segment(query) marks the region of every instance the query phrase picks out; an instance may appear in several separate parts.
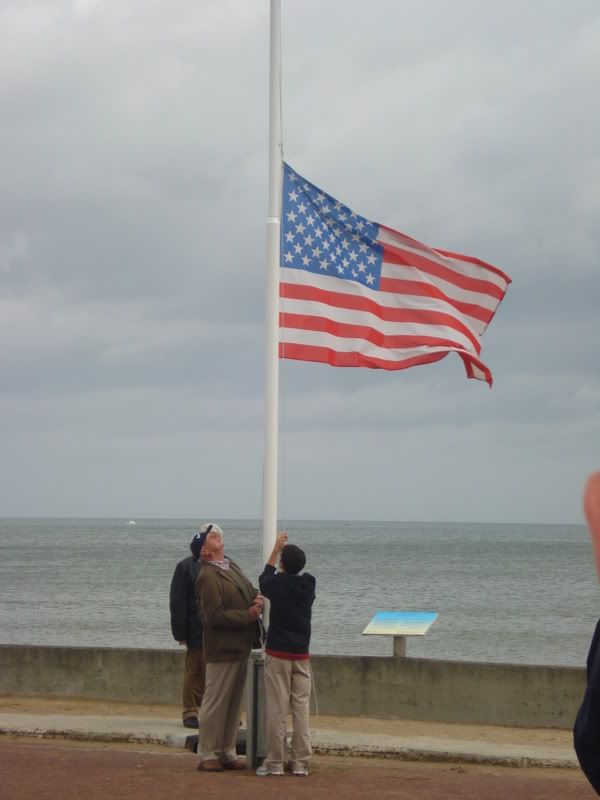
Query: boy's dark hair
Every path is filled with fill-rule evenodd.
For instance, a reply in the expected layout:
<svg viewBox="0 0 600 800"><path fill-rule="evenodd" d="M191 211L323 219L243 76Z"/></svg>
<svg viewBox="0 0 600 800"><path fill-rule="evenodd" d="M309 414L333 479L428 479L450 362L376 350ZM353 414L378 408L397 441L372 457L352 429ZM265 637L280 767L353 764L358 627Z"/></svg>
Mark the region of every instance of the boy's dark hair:
<svg viewBox="0 0 600 800"><path fill-rule="evenodd" d="M281 555L281 559L286 573L292 575L296 575L304 568L306 561L306 557L304 551L296 545L288 544L282 548Z"/></svg>

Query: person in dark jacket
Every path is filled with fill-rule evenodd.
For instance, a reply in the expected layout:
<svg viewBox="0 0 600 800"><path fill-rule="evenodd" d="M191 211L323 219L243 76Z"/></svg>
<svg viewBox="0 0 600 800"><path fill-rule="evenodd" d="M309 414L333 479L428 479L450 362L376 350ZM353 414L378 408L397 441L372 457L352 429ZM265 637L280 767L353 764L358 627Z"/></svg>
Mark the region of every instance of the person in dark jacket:
<svg viewBox="0 0 600 800"><path fill-rule="evenodd" d="M288 709L291 703L293 726L291 746L292 771L295 776L309 775L309 760L312 753L309 732L309 705L311 689L311 676L309 658L312 608L315 598L316 579L309 573L300 574L307 560L304 553L297 545L289 544L287 533L280 533L259 581L261 593L271 601L268 632L266 641L265 680L267 724L267 754L264 764L256 770L258 775L284 775L286 727ZM275 565L278 554L280 558L280 570L276 572Z"/></svg>
<svg viewBox="0 0 600 800"><path fill-rule="evenodd" d="M200 568L199 558L201 543L200 534L196 534L190 544L191 555L178 563L174 572L170 588L170 606L171 626L173 637L181 645L186 646L186 651L183 686L183 704L182 715L184 727L198 728L198 712L200 708L205 688L205 665L203 649L203 630L196 602L195 584Z"/></svg>
<svg viewBox="0 0 600 800"><path fill-rule="evenodd" d="M574 746L581 768L598 795L600 795L600 619L596 625L587 660L587 685L582 703L577 715L574 727ZM584 507L594 548L597 572L600 578L600 472L596 472L588 479L584 493Z"/></svg>

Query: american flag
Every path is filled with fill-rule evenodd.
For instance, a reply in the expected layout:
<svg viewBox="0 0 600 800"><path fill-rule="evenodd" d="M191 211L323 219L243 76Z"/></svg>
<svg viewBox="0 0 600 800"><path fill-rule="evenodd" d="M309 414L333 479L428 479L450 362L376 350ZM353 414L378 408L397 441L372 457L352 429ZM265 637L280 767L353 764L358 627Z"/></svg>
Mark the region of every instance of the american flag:
<svg viewBox="0 0 600 800"><path fill-rule="evenodd" d="M284 164L281 222L280 327L279 357L334 365L397 370L437 361L454 351L462 358L468 377L492 382L491 372L480 359L480 340L512 280L498 269L478 259L427 246L403 234L358 215Z"/></svg>

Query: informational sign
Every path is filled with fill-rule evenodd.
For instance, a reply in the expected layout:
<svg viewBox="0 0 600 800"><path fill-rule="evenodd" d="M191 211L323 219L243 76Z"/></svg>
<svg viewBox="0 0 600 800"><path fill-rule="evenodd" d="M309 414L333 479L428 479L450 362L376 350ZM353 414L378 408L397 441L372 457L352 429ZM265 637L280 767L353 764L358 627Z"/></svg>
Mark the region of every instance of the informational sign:
<svg viewBox="0 0 600 800"><path fill-rule="evenodd" d="M438 616L438 612L428 611L377 611L363 632L363 634L404 636L409 635L417 635L421 636L425 634Z"/></svg>

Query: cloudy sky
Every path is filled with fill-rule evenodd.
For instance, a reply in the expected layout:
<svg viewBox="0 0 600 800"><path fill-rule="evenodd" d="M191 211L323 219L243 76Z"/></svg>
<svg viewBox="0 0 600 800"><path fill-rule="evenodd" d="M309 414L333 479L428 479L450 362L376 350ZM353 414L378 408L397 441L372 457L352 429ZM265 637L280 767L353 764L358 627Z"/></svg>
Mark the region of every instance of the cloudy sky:
<svg viewBox="0 0 600 800"><path fill-rule="evenodd" d="M268 0L3 0L0 10L3 44L0 54L0 516L261 517L268 106ZM310 518L581 523L581 489L587 473L600 466L600 4L595 0L422 1L282 0L284 156L298 171L360 213L436 246L476 255L509 273L514 282L483 340L483 359L494 373L494 387L466 379L459 358L400 372L339 369L297 362L281 362L280 512L283 519Z"/></svg>

